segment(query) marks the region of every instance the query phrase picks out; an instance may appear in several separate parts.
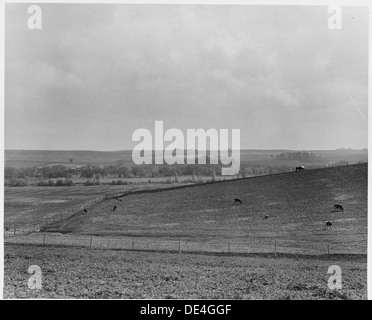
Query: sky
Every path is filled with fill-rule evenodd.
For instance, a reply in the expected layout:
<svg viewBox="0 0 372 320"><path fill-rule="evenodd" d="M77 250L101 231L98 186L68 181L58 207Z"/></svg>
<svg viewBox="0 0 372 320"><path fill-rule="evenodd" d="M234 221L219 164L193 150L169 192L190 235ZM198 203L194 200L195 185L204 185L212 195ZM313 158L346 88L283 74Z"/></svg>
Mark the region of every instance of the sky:
<svg viewBox="0 0 372 320"><path fill-rule="evenodd" d="M231 129L240 129L240 149L273 149L312 150L343 148L367 149L368 109L368 7L342 7L342 30L329 30L327 6L276 6L230 5L41 4L42 14L42 30L30 30L27 25L29 4L6 4L5 21L5 149L70 150L131 150L138 142L131 141L135 129L144 128L154 133L154 121L163 121L165 129L177 128L186 133L187 129Z"/></svg>

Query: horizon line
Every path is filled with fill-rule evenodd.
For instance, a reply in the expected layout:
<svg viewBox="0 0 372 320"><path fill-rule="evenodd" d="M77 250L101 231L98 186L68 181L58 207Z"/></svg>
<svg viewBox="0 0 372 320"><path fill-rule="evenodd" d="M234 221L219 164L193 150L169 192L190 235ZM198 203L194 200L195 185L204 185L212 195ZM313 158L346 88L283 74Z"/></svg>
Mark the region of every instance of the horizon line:
<svg viewBox="0 0 372 320"><path fill-rule="evenodd" d="M268 148L259 149L261 148L255 148L237 149L240 151L299 151L297 152L306 151L337 151L341 150L352 151L359 151L368 150L368 147L360 148L348 148L340 147L342 148L326 149L299 149L277 148L272 149ZM104 150L78 149L4 149L4 153L6 151L43 151L54 152L52 151L59 152L130 152L134 151L130 149ZM220 151L222 150L208 149L179 149L177 150L189 151L187 150L194 151L199 151L197 150L206 151ZM152 152L159 151L165 151L165 149L153 149ZM236 149L230 149L227 150L238 150Z"/></svg>

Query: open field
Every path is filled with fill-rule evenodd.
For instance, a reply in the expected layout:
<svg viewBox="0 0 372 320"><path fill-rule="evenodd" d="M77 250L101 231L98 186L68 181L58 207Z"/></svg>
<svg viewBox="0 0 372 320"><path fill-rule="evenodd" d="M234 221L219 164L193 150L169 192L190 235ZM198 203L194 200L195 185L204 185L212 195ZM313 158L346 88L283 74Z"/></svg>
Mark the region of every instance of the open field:
<svg viewBox="0 0 372 320"><path fill-rule="evenodd" d="M113 151L109 152L99 151L58 151L36 150L5 150L5 154L4 158L5 162L5 166L13 167L17 168L26 167L41 166L51 164L76 165L90 164L95 165L113 164L118 161L123 161L127 160L128 164L132 163L131 151ZM68 160L71 158L73 159L73 164Z"/></svg>
<svg viewBox="0 0 372 320"><path fill-rule="evenodd" d="M84 207L89 207L94 199L103 199L106 194L123 193L131 190L161 188L169 187L169 185L153 183L144 185L104 185L92 186L76 185L68 187L38 187L34 186L28 187L5 187L4 198L4 215L5 227L21 229L35 229L45 224L46 221L50 222L64 218L79 211Z"/></svg>
<svg viewBox="0 0 372 320"><path fill-rule="evenodd" d="M34 246L26 245L5 245L5 271L4 298L103 298L142 299L294 299L367 299L366 257L345 257L305 259L299 257L275 259L267 257L253 257L247 258L198 255L116 251L108 251ZM30 265L38 265L42 271L42 290L28 290L27 282L30 275L27 271ZM330 265L339 265L342 271L342 289L330 291L327 285L330 276L327 272Z"/></svg>

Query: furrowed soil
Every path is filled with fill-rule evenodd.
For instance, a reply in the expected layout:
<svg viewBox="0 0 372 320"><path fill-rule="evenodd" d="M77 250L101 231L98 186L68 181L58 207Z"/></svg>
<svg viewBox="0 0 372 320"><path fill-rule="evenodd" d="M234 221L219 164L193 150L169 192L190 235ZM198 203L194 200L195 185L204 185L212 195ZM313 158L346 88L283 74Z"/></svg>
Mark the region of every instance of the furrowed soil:
<svg viewBox="0 0 372 320"><path fill-rule="evenodd" d="M255 257L228 257L184 254L134 252L102 250L90 251L85 249L49 247L22 245L5 245L5 271L4 298L73 298L160 299L314 299L367 299L366 256L346 255L332 258L326 257L301 258L301 256L289 258ZM330 265L338 265L342 271L342 288L334 290L328 289L328 280L331 275L327 273ZM28 280L31 275L27 271L31 265L40 266L42 274L42 289L28 289Z"/></svg>

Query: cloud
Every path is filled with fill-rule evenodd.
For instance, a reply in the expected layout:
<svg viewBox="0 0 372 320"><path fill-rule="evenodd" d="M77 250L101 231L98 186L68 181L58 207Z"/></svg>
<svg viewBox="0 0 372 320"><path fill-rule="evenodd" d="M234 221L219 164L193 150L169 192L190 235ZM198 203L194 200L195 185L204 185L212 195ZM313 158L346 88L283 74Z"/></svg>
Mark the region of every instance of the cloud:
<svg viewBox="0 0 372 320"><path fill-rule="evenodd" d="M336 123L329 123L323 119L335 118L343 122L356 110L348 96L352 96L363 114L367 115L368 51L368 11L361 7L344 7L343 12L344 29L332 31L327 28L327 8L319 6L274 6L128 5L42 5L44 21L42 32L32 32L24 25L25 6L20 4L6 5L6 148L28 148L122 149L131 147L131 132L140 127L152 127L155 120L164 120L167 127L188 128L241 128L243 148L306 148L310 131L322 132L324 136L314 135L310 140L319 144L317 148L339 146L327 132L338 129ZM350 146L360 147L367 145L366 123L353 118L353 124L346 127ZM42 135L54 136L55 143L41 139ZM22 140L16 133L20 126L26 134ZM59 137L55 130L63 132L64 136ZM295 134L296 140L289 138Z"/></svg>

